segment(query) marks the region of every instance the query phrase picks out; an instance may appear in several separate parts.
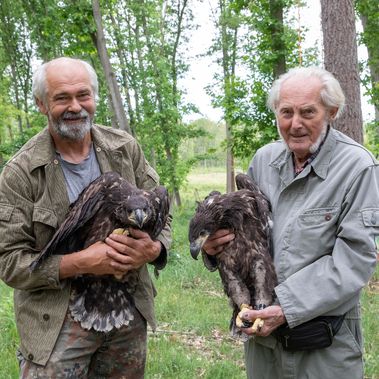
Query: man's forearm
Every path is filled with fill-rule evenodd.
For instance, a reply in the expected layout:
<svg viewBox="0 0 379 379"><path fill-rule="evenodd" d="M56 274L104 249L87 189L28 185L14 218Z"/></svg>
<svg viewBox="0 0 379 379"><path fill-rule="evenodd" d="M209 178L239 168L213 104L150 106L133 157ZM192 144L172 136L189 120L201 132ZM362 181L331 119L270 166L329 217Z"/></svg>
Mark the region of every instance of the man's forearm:
<svg viewBox="0 0 379 379"><path fill-rule="evenodd" d="M61 280L86 273L85 266L83 259L83 251L72 253L63 256L60 262L59 272L59 276Z"/></svg>

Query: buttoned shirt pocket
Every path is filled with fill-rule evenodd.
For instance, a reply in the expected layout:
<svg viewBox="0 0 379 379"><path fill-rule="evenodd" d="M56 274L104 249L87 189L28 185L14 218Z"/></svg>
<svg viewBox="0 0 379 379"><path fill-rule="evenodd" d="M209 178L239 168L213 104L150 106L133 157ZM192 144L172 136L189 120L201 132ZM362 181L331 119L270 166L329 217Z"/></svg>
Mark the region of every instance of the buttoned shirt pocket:
<svg viewBox="0 0 379 379"><path fill-rule="evenodd" d="M33 223L33 227L35 239L35 246L37 250L40 250L46 245L53 235L58 223L58 219L53 210L37 206L34 206L32 218Z"/></svg>
<svg viewBox="0 0 379 379"><path fill-rule="evenodd" d="M290 239L290 249L296 252L297 258L293 255L293 270L297 264L304 267L322 256L331 252L335 242L338 224L339 211L339 207L325 207L321 208L305 209L295 220ZM296 268L300 270L300 266Z"/></svg>
<svg viewBox="0 0 379 379"><path fill-rule="evenodd" d="M361 211L362 215L363 222L366 227L374 227L379 228L379 208L368 208L370 209L365 209Z"/></svg>
<svg viewBox="0 0 379 379"><path fill-rule="evenodd" d="M302 224L306 227L308 226L312 228L316 226L321 227L325 224L329 223L335 219L337 215L338 207L327 207L325 208L320 208L308 209L299 215L299 218Z"/></svg>

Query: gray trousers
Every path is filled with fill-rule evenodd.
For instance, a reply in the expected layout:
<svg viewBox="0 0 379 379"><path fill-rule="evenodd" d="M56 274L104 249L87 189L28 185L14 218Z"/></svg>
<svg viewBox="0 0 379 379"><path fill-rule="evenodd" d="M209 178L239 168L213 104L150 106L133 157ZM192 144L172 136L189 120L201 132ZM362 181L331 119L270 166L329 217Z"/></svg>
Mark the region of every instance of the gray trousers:
<svg viewBox="0 0 379 379"><path fill-rule="evenodd" d="M359 319L345 318L341 328L334 338L332 345L327 348L308 351L289 352L284 351L280 343L276 341L274 337L270 336L266 338L259 337L255 340L252 338L245 343L245 360L247 375L247 379L363 379L363 349L362 336Z"/></svg>

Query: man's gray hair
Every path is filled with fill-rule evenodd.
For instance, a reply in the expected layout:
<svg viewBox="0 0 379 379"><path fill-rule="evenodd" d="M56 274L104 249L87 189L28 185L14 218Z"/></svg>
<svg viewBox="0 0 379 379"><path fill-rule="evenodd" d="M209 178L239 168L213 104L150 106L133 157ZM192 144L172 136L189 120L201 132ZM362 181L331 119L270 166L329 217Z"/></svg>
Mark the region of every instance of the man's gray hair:
<svg viewBox="0 0 379 379"><path fill-rule="evenodd" d="M268 96L267 105L275 114L280 100L280 92L282 84L287 80L291 78L297 77L305 80L311 77L317 78L321 81L322 87L320 94L321 100L324 106L328 108L338 108L335 118L338 118L342 113L345 103L345 97L339 82L330 72L322 68L312 66L314 67L298 67L290 69L288 72L282 75L276 80L274 82Z"/></svg>
<svg viewBox="0 0 379 379"><path fill-rule="evenodd" d="M53 64L59 61L65 62L77 62L83 65L88 73L90 80L91 87L93 91L95 99L96 101L98 98L98 82L97 75L95 71L91 65L84 60L66 57L60 57L62 58L57 58L43 64L38 67L33 76L32 92L34 97L40 100L45 103L47 99L47 90L46 75L46 71L49 65Z"/></svg>

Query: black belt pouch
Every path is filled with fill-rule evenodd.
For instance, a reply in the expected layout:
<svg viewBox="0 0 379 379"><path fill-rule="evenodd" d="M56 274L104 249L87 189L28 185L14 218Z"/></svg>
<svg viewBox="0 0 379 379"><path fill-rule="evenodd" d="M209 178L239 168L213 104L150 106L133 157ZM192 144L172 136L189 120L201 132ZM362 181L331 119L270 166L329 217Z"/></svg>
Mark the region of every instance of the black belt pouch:
<svg viewBox="0 0 379 379"><path fill-rule="evenodd" d="M273 334L282 345L284 350L291 351L311 350L325 348L331 345L333 340L334 335L338 332L346 315L340 316L321 316L304 323L293 328L289 328L288 325L284 325L278 328Z"/></svg>

